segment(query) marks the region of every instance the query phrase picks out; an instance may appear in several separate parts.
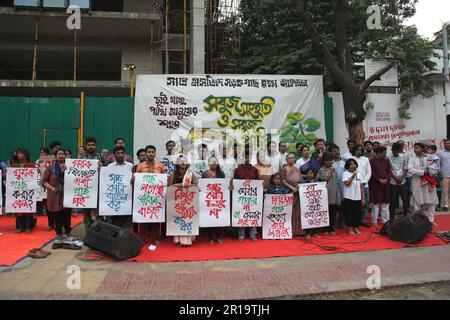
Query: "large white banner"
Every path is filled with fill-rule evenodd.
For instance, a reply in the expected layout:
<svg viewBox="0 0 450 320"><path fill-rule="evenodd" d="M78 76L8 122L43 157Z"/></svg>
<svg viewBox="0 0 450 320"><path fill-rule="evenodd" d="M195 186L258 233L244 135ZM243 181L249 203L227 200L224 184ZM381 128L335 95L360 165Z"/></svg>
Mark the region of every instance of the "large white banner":
<svg viewBox="0 0 450 320"><path fill-rule="evenodd" d="M324 227L328 227L330 223L329 219L328 200L328 196L326 182L319 182L315 183L310 183L300 184L299 186L301 221L302 229L307 229Z"/></svg>
<svg viewBox="0 0 450 320"><path fill-rule="evenodd" d="M109 166L101 168L100 175L99 200L99 215L104 216L132 215L132 189L131 182L132 174L131 167L123 166Z"/></svg>
<svg viewBox="0 0 450 320"><path fill-rule="evenodd" d="M262 235L263 239L292 239L292 219L293 199L293 195L291 194L282 195L266 194L264 201L263 228L263 233Z"/></svg>
<svg viewBox="0 0 450 320"><path fill-rule="evenodd" d="M263 197L263 180L233 180L234 190L233 188L232 207L232 227L262 227Z"/></svg>
<svg viewBox="0 0 450 320"><path fill-rule="evenodd" d="M295 152L295 143L300 142L311 144L318 138L325 138L324 111L324 98L322 76L284 75L138 75L135 105L134 140L134 149L137 150L151 142L162 152L168 140L173 140L178 144L182 139L189 138L195 145L193 150L196 154L198 145L203 142L210 146L217 146L216 139L221 139L221 133L226 132L232 135L237 132L245 132L256 140L258 135L263 135L273 130L279 130L279 139L287 144ZM277 139L275 134L272 139ZM194 130L194 124L198 129Z"/></svg>
<svg viewBox="0 0 450 320"><path fill-rule="evenodd" d="M98 192L98 160L67 159L65 163L67 168L64 177L64 208L97 208Z"/></svg>
<svg viewBox="0 0 450 320"><path fill-rule="evenodd" d="M200 179L198 182L198 186L200 190L199 197L200 227L225 227L230 226L230 191L229 189L230 179Z"/></svg>
<svg viewBox="0 0 450 320"><path fill-rule="evenodd" d="M166 221L165 219L166 197L168 176L165 174L135 173L133 209L133 222L138 223L162 223Z"/></svg>
<svg viewBox="0 0 450 320"><path fill-rule="evenodd" d="M36 213L36 206L37 196L39 191L38 186L38 168L8 168L6 175L6 199L5 208L7 213Z"/></svg>

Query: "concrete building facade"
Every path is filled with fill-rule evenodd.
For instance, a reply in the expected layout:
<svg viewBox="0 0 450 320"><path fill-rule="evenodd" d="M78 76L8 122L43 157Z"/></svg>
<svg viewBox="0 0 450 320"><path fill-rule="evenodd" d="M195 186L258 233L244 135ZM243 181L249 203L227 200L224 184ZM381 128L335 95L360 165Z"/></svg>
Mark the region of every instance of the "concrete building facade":
<svg viewBox="0 0 450 320"><path fill-rule="evenodd" d="M205 2L201 0L158 0L152 1L130 0L84 0L80 1L62 0L0 0L0 96L25 96L44 97L67 96L78 97L83 90L88 96L130 96L130 72L125 65L133 65L136 74L189 73L204 73L205 55L204 27L205 23ZM75 21L74 11L66 10L71 5L77 5L82 8L80 16L80 29L74 30L69 29L68 24L73 25ZM190 50L192 38L195 50ZM191 39L190 34L191 29L195 32Z"/></svg>

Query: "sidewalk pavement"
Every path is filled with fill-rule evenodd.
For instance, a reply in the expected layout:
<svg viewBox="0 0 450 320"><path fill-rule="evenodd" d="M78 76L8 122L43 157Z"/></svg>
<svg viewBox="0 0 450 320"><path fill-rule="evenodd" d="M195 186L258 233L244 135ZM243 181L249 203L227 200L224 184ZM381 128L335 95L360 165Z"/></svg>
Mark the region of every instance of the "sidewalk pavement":
<svg viewBox="0 0 450 320"><path fill-rule="evenodd" d="M367 281L371 273L367 274L367 268L373 264L381 268L381 288L446 281L450 281L450 245L354 253L262 259L191 262L149 263L97 261L86 261L79 258L86 248L79 251L63 250L52 250L50 244L44 248L53 252L47 259L37 259L27 258L12 267L0 268L0 299L152 299L181 299L185 300L236 299L255 299L297 297L346 291L367 290ZM67 272L68 266L78 266L81 271L81 288L72 290L68 289L66 284L71 274ZM84 232L80 225L75 231L79 233Z"/></svg>

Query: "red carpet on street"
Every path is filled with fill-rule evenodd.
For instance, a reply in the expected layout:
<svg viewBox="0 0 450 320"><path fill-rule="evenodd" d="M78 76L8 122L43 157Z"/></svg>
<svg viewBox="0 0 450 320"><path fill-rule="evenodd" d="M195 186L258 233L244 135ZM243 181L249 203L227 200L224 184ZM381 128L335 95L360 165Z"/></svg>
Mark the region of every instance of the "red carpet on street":
<svg viewBox="0 0 450 320"><path fill-rule="evenodd" d="M35 248L40 248L56 237L55 230L48 231L48 220L47 216L41 216L37 217L37 223L31 234L20 233L20 234L15 233L16 231L16 221L15 217L4 216L0 215L0 233L2 234L0 237L0 266L9 266L14 264L27 255L29 250ZM76 217L72 217L72 227L76 226L78 223L82 222L83 218L81 214Z"/></svg>
<svg viewBox="0 0 450 320"><path fill-rule="evenodd" d="M321 238L312 237L309 242L303 237L290 240L260 240L254 242L247 238L243 243L235 239L224 237L224 244L208 244L207 238L202 237L190 247L177 247L172 241L172 237L170 237L153 251L148 248L151 243L146 243L138 256L128 261L150 262L193 261L239 259L257 259L277 257L300 256L379 250L396 249L407 247L415 247L441 245L448 244L431 232L420 242L413 245L392 241L388 238L375 233L381 229L381 226L370 228L360 227L362 234L358 236L351 236L339 228L336 235L325 236L321 233ZM450 215L436 215L436 222L438 226L433 228L433 232L450 230Z"/></svg>
<svg viewBox="0 0 450 320"><path fill-rule="evenodd" d="M412 245L392 241L387 238L376 233L382 226L369 228L360 227L362 234L358 236L350 236L341 229L337 229L337 235L326 236L322 234L320 239L312 237L310 241L306 241L304 237L288 240L266 240L258 239L257 243L247 239L240 243L236 239L224 237L224 244L209 244L206 237L201 237L190 247L177 247L169 236L155 251L149 251L150 242L146 243L138 256L128 260L139 262L203 261L210 260L249 259L326 254L380 250L439 245L448 244L431 232L419 243ZM4 233L0 238L0 266L11 266L26 256L30 249L42 247L55 237L55 231L47 231L47 216L39 216L37 225L31 234L15 234L15 217L0 216L0 233ZM436 222L438 226L433 228L433 232L450 230L450 215L436 215ZM89 249L81 258L95 261L102 260L113 261L114 258L94 250ZM76 225L82 221L82 215L72 218L72 226Z"/></svg>

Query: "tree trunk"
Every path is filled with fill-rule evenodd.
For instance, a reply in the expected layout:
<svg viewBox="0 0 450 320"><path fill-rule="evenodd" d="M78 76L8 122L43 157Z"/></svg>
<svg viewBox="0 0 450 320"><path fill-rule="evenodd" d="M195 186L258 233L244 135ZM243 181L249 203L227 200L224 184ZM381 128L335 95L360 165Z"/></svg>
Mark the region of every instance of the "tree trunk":
<svg viewBox="0 0 450 320"><path fill-rule="evenodd" d="M365 119L366 113L364 109L364 97L360 93L356 84L351 81L347 80L348 81L341 81L342 86L341 87L343 98L345 114L345 121L348 127L349 138L356 141L358 145L359 144L363 144L364 140L363 121Z"/></svg>
<svg viewBox="0 0 450 320"><path fill-rule="evenodd" d="M358 120L357 122L348 123L348 128L349 138L355 140L357 144L359 144L363 145L364 140L365 136L363 128L363 122L362 120Z"/></svg>

